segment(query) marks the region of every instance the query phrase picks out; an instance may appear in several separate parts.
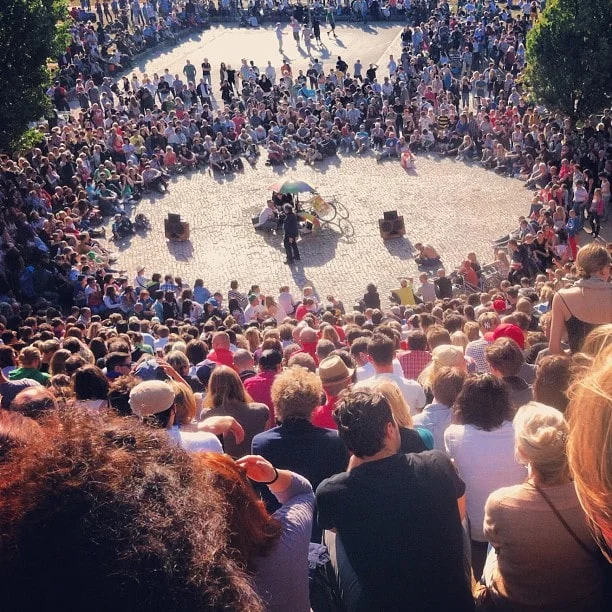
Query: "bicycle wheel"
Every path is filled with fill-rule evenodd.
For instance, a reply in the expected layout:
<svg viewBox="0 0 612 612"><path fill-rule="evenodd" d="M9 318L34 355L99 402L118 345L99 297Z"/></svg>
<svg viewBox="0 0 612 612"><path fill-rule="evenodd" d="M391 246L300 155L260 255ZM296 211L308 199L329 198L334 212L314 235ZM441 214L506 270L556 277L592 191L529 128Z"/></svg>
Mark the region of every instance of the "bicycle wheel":
<svg viewBox="0 0 612 612"><path fill-rule="evenodd" d="M336 201L333 202L337 210L338 215L342 218L344 219L348 219L350 214L347 208L342 204Z"/></svg>
<svg viewBox="0 0 612 612"><path fill-rule="evenodd" d="M353 237L355 232L353 224L345 218L340 218L338 221L338 226L340 229L341 233L345 238L349 238Z"/></svg>
<svg viewBox="0 0 612 612"><path fill-rule="evenodd" d="M324 204L320 206L316 209L317 216L323 221L328 223L334 220L338 213L335 205L329 202L324 202Z"/></svg>

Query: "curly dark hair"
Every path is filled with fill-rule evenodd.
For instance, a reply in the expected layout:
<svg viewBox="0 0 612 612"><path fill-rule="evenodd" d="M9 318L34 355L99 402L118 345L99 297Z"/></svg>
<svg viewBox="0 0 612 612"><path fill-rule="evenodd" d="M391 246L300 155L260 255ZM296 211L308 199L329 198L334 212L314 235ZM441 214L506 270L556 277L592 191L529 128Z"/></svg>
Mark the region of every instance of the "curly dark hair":
<svg viewBox="0 0 612 612"><path fill-rule="evenodd" d="M490 374L482 374L467 378L455 402L454 409L454 419L456 423L473 426L486 431L491 431L500 427L506 421L512 419L513 413L509 398L508 388L502 380Z"/></svg>
<svg viewBox="0 0 612 612"><path fill-rule="evenodd" d="M186 452L171 443L166 433L127 419L77 410L51 413L43 423L44 435L11 452L3 466L3 476L0 482L0 532L2 536L0 599L5 610L35 611L45 607L58 610L133 611L229 610L259 612L264 609L246 574L233 562L228 549L228 533L223 498L213 484L212 476Z"/></svg>

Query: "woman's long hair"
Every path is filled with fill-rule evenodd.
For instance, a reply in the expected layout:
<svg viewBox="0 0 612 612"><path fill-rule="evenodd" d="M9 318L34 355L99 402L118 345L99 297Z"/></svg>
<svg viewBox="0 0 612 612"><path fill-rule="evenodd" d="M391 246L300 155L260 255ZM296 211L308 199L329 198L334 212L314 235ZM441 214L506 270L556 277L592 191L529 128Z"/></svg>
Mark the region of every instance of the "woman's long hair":
<svg viewBox="0 0 612 612"><path fill-rule="evenodd" d="M230 456L216 453L200 453L198 458L211 474L215 489L224 496L229 532L229 544L235 560L241 567L252 571L254 558L268 555L280 537L281 531L281 523L269 514L264 504L255 493L246 475L245 470L239 467Z"/></svg>
<svg viewBox="0 0 612 612"><path fill-rule="evenodd" d="M246 404L253 401L249 394L247 393L239 376L234 370L226 366L221 365L217 365L212 372L205 401L205 407L214 408L235 404Z"/></svg>

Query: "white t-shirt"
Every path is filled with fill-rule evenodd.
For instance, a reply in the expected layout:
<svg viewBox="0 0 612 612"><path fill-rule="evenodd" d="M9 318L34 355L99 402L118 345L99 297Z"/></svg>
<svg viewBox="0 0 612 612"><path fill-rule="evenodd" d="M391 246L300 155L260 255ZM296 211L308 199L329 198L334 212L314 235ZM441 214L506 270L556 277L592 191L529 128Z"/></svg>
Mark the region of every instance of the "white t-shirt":
<svg viewBox="0 0 612 612"><path fill-rule="evenodd" d="M411 416L416 414L426 405L426 396L420 384L415 381L409 380L394 373L379 373L355 385L355 389L370 387L378 380L389 380L396 383L410 409Z"/></svg>
<svg viewBox="0 0 612 612"><path fill-rule="evenodd" d="M293 296L288 292L280 292L277 301L280 306L287 313L293 313L296 307Z"/></svg>
<svg viewBox="0 0 612 612"><path fill-rule="evenodd" d="M434 441L434 449L445 452L444 433L451 423L451 411L449 407L440 403L433 403L426 406L423 411L419 414L414 415L413 420L414 427L422 427L428 430L432 434Z"/></svg>
<svg viewBox="0 0 612 612"><path fill-rule="evenodd" d="M376 374L373 364L370 362L366 362L366 364L357 368L356 373L356 377L358 383L372 377ZM393 373L398 376L403 378L403 371L398 359L394 358L392 363L393 367Z"/></svg>
<svg viewBox="0 0 612 612"><path fill-rule="evenodd" d="M451 424L446 430L444 437L446 451L453 460L460 477L466 484L466 507L471 526L471 539L478 541L485 541L483 533L484 509L488 496L497 489L522 483L527 476L527 469L516 461L514 449L514 430L512 422L506 421L497 430L487 431L468 425Z"/></svg>
<svg viewBox="0 0 612 612"><path fill-rule="evenodd" d="M169 436L180 446L185 450L191 452L208 452L223 453L223 449L218 437L209 432L182 430L176 426L168 431Z"/></svg>
<svg viewBox="0 0 612 612"><path fill-rule="evenodd" d="M258 315L265 311L265 308L260 304L256 306L249 305L244 312L245 323L253 320L257 320Z"/></svg>

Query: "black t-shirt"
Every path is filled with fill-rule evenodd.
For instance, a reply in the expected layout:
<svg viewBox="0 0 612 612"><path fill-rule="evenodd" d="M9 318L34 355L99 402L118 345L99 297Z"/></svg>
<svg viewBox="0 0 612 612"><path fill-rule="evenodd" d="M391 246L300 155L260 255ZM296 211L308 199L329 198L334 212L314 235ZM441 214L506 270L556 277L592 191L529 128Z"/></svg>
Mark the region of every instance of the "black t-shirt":
<svg viewBox="0 0 612 612"><path fill-rule="evenodd" d="M363 610L412 611L452 610L458 612L473 610L473 602L464 570L462 533L457 499L463 495L465 488L448 457L440 451L427 451L417 454L400 454L368 463L323 481L317 490L318 523L324 529L336 529L363 590L364 602Z"/></svg>

